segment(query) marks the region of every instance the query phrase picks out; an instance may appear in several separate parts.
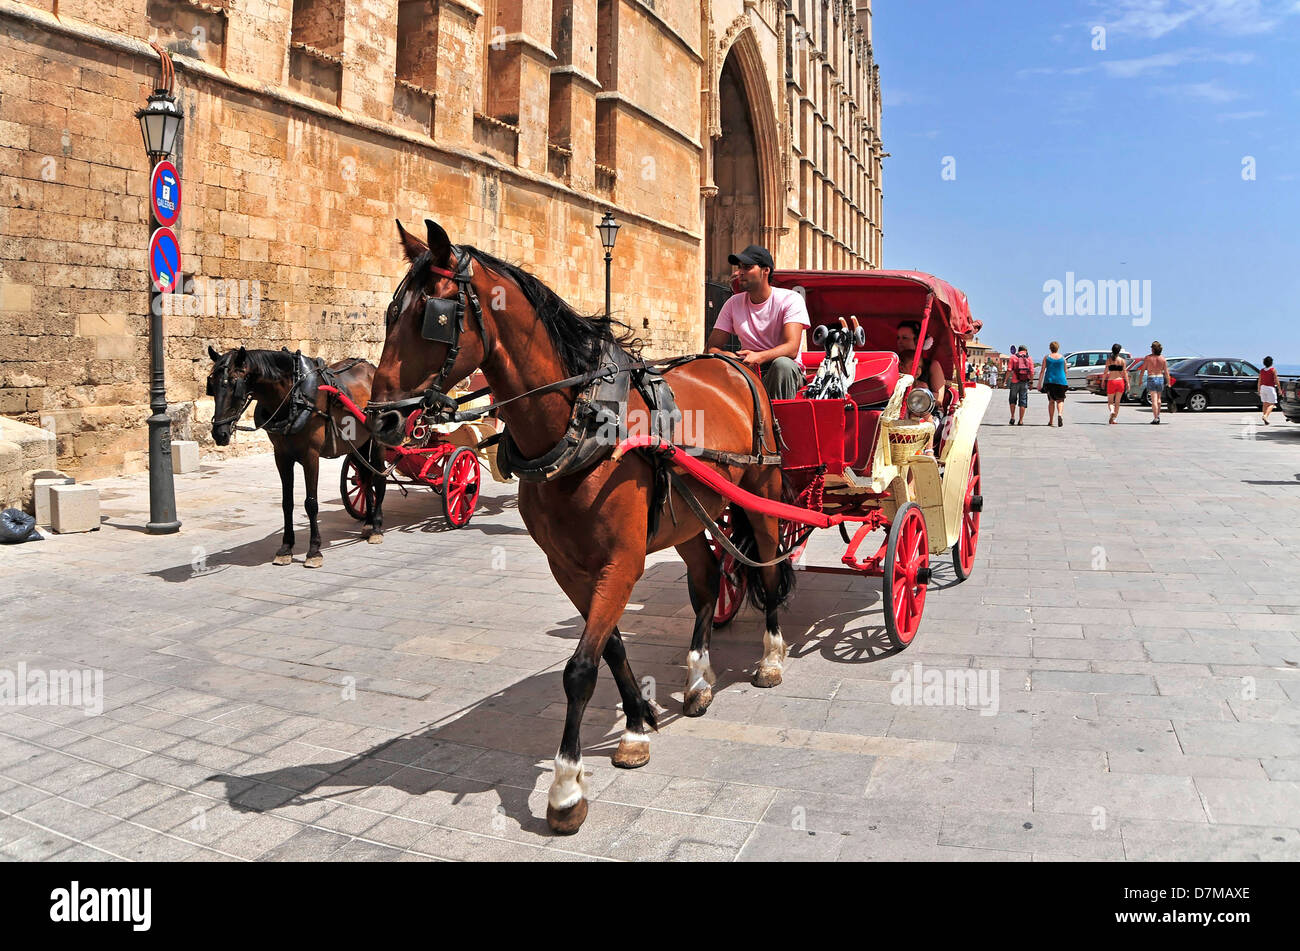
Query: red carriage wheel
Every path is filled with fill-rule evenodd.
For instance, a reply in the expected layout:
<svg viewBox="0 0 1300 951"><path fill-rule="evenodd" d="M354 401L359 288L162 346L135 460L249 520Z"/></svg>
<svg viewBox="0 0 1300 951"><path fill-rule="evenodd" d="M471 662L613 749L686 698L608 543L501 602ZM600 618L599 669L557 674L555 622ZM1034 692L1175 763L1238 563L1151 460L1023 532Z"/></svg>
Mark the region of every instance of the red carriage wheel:
<svg viewBox="0 0 1300 951"><path fill-rule="evenodd" d="M713 552L720 561L721 577L713 622L715 628L725 626L736 616L743 602L746 590L746 577L742 569L733 556L726 552L712 536L706 533L706 537ZM719 528L730 537L730 510L728 507L717 521Z"/></svg>
<svg viewBox="0 0 1300 951"><path fill-rule="evenodd" d="M344 458L340 474L340 492L342 504L349 515L355 519L364 522L369 515L369 498L358 467L352 455L348 454Z"/></svg>
<svg viewBox="0 0 1300 951"><path fill-rule="evenodd" d="M458 528L467 524L475 509L481 481L479 460L470 449L462 447L457 449L449 456L445 465L442 483L442 496L444 512L452 526Z"/></svg>
<svg viewBox="0 0 1300 951"><path fill-rule="evenodd" d="M962 582L971 576L978 543L979 531L983 500L981 492L980 462L977 441L973 448L968 479L964 499L959 536L952 549L952 558L957 579Z"/></svg>
<svg viewBox="0 0 1300 951"><path fill-rule="evenodd" d="M929 564L928 535L922 511L916 503L909 502L898 510L888 533L883 582L884 617L886 633L894 646L901 650L913 640L920 623L931 571Z"/></svg>

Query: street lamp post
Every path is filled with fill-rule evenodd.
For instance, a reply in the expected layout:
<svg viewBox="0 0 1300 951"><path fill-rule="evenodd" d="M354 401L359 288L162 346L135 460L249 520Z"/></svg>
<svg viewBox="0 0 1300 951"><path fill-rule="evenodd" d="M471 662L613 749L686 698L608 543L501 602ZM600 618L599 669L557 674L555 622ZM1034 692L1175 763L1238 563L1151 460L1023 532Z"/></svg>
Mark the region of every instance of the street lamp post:
<svg viewBox="0 0 1300 951"><path fill-rule="evenodd" d="M605 317L609 318L611 310L611 272L612 252L620 225L616 222L611 213L606 211L598 227L602 244L605 249Z"/></svg>
<svg viewBox="0 0 1300 951"><path fill-rule="evenodd" d="M151 534L168 534L177 532L182 524L177 517L171 449L170 426L165 389L164 346L160 292L151 277L149 326L151 367L149 434L150 519L146 530ZM155 46L162 58L162 81L150 96L146 107L137 112L147 153L151 161L151 170L172 153L183 119L172 92L174 77L173 67L166 52ZM152 236L161 225L150 203L150 232Z"/></svg>

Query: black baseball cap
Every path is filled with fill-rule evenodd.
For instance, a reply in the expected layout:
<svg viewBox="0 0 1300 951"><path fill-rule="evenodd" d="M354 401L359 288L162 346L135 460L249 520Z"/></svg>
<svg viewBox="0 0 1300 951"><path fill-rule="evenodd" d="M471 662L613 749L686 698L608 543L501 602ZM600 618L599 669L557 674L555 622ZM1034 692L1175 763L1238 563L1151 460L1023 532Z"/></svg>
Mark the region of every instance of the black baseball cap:
<svg viewBox="0 0 1300 951"><path fill-rule="evenodd" d="M738 254L730 254L727 261L733 265L756 265L774 270L775 266L772 255L766 248L756 245L750 245Z"/></svg>

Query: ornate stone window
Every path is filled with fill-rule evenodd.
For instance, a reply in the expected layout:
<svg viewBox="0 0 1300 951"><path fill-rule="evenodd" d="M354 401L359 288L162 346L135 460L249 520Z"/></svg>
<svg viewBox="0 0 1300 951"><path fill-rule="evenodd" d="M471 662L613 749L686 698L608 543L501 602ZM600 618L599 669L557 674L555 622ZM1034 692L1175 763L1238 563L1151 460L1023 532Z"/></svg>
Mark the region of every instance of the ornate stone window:
<svg viewBox="0 0 1300 951"><path fill-rule="evenodd" d="M344 5L336 0L294 0L292 18L290 48L290 89L337 106L340 102L342 79L342 56L344 33Z"/></svg>
<svg viewBox="0 0 1300 951"><path fill-rule="evenodd" d="M433 136L436 105L436 84L439 46L439 0L399 0L394 97L394 118L397 123Z"/></svg>
<svg viewBox="0 0 1300 951"><path fill-rule="evenodd" d="M192 57L221 68L225 67L226 40L228 31L228 10L232 0L148 0L147 14L151 28L155 30L158 42L173 53Z"/></svg>

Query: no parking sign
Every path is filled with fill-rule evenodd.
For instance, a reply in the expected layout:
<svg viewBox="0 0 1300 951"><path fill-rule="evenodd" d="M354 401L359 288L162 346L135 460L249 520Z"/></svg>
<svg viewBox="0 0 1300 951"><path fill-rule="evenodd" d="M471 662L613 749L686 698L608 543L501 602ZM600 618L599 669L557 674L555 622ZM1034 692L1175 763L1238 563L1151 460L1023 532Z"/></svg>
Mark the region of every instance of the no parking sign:
<svg viewBox="0 0 1300 951"><path fill-rule="evenodd" d="M181 259L178 238L169 227L160 227L152 235L149 248L149 271L155 287L162 293L169 293L174 291L181 274Z"/></svg>

